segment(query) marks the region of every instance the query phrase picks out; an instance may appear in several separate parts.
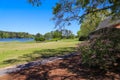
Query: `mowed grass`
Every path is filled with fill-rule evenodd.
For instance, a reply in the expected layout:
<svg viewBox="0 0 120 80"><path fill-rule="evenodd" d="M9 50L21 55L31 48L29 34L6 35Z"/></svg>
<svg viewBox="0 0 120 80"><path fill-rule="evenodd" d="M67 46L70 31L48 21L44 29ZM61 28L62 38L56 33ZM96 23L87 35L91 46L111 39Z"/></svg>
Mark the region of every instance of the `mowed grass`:
<svg viewBox="0 0 120 80"><path fill-rule="evenodd" d="M0 42L0 68L16 65L32 61L37 60L39 60L43 58L47 58L49 57L62 55L70 53L76 51L75 47L76 47L79 42L79 40L78 42L75 38L74 40L62 40L50 42L43 42L39 43L33 42L23 42L25 43L17 42Z"/></svg>

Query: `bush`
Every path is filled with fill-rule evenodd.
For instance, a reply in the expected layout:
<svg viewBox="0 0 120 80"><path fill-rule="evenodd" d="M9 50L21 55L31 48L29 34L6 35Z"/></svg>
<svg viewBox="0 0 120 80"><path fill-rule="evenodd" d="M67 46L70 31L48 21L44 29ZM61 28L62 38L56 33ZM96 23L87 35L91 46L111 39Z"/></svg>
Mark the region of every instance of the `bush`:
<svg viewBox="0 0 120 80"><path fill-rule="evenodd" d="M49 41L58 41L62 39L59 38L54 38Z"/></svg>
<svg viewBox="0 0 120 80"><path fill-rule="evenodd" d="M45 38L41 37L35 37L35 41L45 41Z"/></svg>
<svg viewBox="0 0 120 80"><path fill-rule="evenodd" d="M99 34L98 38L97 36L93 38L90 40L88 41L90 42L85 42L81 44L80 45L79 49L82 54L81 55L82 60L82 64L90 67L95 66L99 67L100 69L104 69L106 70L116 66L120 64L116 61L119 60L120 60L120 29L110 28L111 29L106 28L101 30L93 34L94 35L98 33Z"/></svg>
<svg viewBox="0 0 120 80"><path fill-rule="evenodd" d="M79 39L79 41L83 41L88 39L88 37L84 36L80 36Z"/></svg>

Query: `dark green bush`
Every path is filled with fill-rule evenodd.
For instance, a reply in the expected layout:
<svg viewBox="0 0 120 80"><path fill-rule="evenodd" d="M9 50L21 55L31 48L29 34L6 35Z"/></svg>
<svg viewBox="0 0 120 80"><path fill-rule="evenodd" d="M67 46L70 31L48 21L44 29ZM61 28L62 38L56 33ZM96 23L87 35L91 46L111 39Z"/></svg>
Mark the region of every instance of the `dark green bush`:
<svg viewBox="0 0 120 80"><path fill-rule="evenodd" d="M41 37L35 37L35 41L45 41L45 38Z"/></svg>
<svg viewBox="0 0 120 80"><path fill-rule="evenodd" d="M80 36L79 39L79 41L83 41L88 39L88 37L84 36Z"/></svg>
<svg viewBox="0 0 120 80"><path fill-rule="evenodd" d="M82 63L82 64L90 67L93 66L97 66L101 69L109 69L118 65L119 63L118 64L117 60L120 59L120 29L110 28L106 28L99 31L97 31L92 35L99 35L95 37L93 37L93 38L88 41L90 42L85 42L81 44L80 45L79 49L81 53Z"/></svg>

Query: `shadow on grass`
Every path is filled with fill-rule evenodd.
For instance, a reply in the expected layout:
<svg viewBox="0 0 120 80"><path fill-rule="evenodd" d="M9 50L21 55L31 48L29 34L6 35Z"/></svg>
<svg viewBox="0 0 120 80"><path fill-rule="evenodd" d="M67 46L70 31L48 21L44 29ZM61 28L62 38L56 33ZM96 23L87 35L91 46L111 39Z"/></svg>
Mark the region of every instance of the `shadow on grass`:
<svg viewBox="0 0 120 80"><path fill-rule="evenodd" d="M21 60L15 59L9 59L2 62L5 64L12 64L20 61Z"/></svg>
<svg viewBox="0 0 120 80"><path fill-rule="evenodd" d="M34 53L25 54L19 57L17 58L19 59L10 59L3 61L3 64L15 64L21 62L28 62L38 60L45 58L53 57L58 56L60 56L71 53L76 51L76 48L74 47L66 47L68 48L64 48L50 49L45 49L32 52Z"/></svg>
<svg viewBox="0 0 120 80"><path fill-rule="evenodd" d="M19 60L23 60L27 62L28 62L41 59L52 57L59 56L71 53L71 52L75 52L77 50L73 47L68 47L70 48L65 48L51 49L45 49L37 51L34 51L33 53L22 55L24 56L18 57L21 59Z"/></svg>
<svg viewBox="0 0 120 80"><path fill-rule="evenodd" d="M24 69L14 73L14 72L9 75L13 77L12 78L11 80L22 80L20 79L25 80L120 80L120 78L116 78L116 75L120 73L110 74L106 75L106 72L103 71L99 69L95 68L88 68L84 66L81 65L81 62L80 57L78 54L77 56L73 56L65 59L56 61L53 63L49 63L44 65L36 66L32 67L28 69ZM118 70L117 72L119 72Z"/></svg>
<svg viewBox="0 0 120 80"><path fill-rule="evenodd" d="M21 70L17 72L10 73L10 76L12 76L12 79L10 80L82 80L83 77L86 80L113 80L117 79L115 80L120 80L120 77L116 78L116 75L118 75L120 71L119 67L120 67L120 64L119 66L117 70L113 70L117 72L113 72L116 74L107 74L106 76L106 72L94 67L95 68L88 68L84 66L82 66L81 61L81 56L79 55L75 56L72 56L68 58L61 60L59 60L51 64L42 65L38 66L36 66L26 69ZM33 51L35 52L28 54L30 55L24 55L20 57L19 56L19 60L30 61L39 59L52 57L55 56L59 56L70 53L76 51L76 49L72 47L68 48L64 48L52 49L46 49L37 51ZM67 73L65 76L64 71L59 73L60 72L55 70L64 70L67 69ZM13 59L13 62L12 61L8 61L12 63L15 61ZM52 72L56 74L53 74L52 75L51 71L54 71ZM23 79L24 78L26 79Z"/></svg>

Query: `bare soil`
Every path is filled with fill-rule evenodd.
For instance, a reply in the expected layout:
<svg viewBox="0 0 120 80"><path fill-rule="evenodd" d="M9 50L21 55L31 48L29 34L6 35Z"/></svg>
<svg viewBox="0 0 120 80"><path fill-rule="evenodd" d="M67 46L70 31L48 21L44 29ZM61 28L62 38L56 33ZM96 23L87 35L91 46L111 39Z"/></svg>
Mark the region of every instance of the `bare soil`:
<svg viewBox="0 0 120 80"><path fill-rule="evenodd" d="M36 66L26 69L25 69L6 75L0 77L0 80L120 80L120 72L118 71L107 72L96 68L88 68L84 66L81 65L80 57L78 54L77 56L73 56L69 58L65 59L58 60L51 62L49 62L43 65Z"/></svg>

